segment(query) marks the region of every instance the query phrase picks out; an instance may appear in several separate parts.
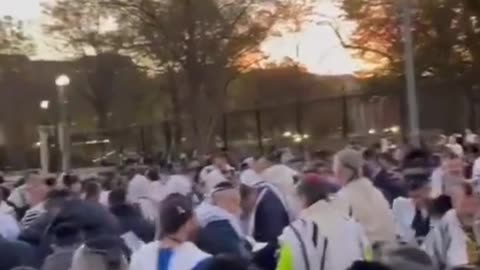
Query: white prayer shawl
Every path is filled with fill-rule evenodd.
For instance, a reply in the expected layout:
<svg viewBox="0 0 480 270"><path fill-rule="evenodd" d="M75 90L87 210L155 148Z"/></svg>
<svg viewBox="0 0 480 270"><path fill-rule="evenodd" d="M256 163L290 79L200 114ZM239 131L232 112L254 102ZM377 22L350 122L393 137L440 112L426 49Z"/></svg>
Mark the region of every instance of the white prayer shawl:
<svg viewBox="0 0 480 270"><path fill-rule="evenodd" d="M14 217L16 215L15 213L15 209L9 205L4 201L1 201L0 204L0 214L6 214L10 215Z"/></svg>
<svg viewBox="0 0 480 270"><path fill-rule="evenodd" d="M168 180L166 184L167 196L171 194L180 194L186 196L187 196L193 192L192 182L185 176L184 175L180 175L176 174L178 175L171 175L168 179Z"/></svg>
<svg viewBox="0 0 480 270"><path fill-rule="evenodd" d="M469 265L467 250L467 236L463 230L455 210L451 210L446 213L439 223L430 233L427 237L424 243L424 250L433 258L435 263L440 267L445 267L445 269L449 269L461 266Z"/></svg>
<svg viewBox="0 0 480 270"><path fill-rule="evenodd" d="M261 174L262 178L267 182L274 185L283 195L280 197L284 198L287 206L287 209L292 220L295 219L300 209L297 198L294 177L300 173L283 164L277 164L279 165L274 165L264 170Z"/></svg>
<svg viewBox="0 0 480 270"><path fill-rule="evenodd" d="M212 222L224 220L228 221L239 237L242 238L244 237L240 223L239 217L236 217L227 211L217 206L211 204L207 202L203 202L203 203L199 205L195 211L200 226L205 227Z"/></svg>
<svg viewBox="0 0 480 270"><path fill-rule="evenodd" d="M11 241L16 240L20 233L20 229L18 224L14 217L8 214L6 214L0 213L0 235L6 239Z"/></svg>
<svg viewBox="0 0 480 270"><path fill-rule="evenodd" d="M395 222L396 234L400 241L404 242L409 244L416 245L417 243L415 235L416 233L412 226L413 221L415 217L416 212L416 208L414 203L412 199L400 197L395 199L393 203L393 211Z"/></svg>
<svg viewBox="0 0 480 270"><path fill-rule="evenodd" d="M303 257L301 247L298 243L298 238L292 227L296 228L305 245L310 269L344 270L351 266L353 262L364 260L366 252L371 248L361 225L356 222L351 218L340 213L335 206L325 200L321 200L303 211L300 215L301 219L294 222L291 226L286 228L279 239L281 243L289 243L294 255L295 270L306 270L306 264L304 259L297 259ZM317 227L316 233L312 226L304 226L311 222L315 223ZM317 244L316 246L310 243L315 235ZM300 230L299 226L305 228Z"/></svg>
<svg viewBox="0 0 480 270"><path fill-rule="evenodd" d="M263 177L257 173L252 169L247 169L240 174L240 180L241 184L245 185L249 187L254 187L261 183L265 181Z"/></svg>
<svg viewBox="0 0 480 270"><path fill-rule="evenodd" d="M191 270L201 262L212 256L202 251L191 242L186 242L175 249L169 264L169 269L161 269L164 270ZM129 270L158 270L158 262L161 245L161 241L155 241L145 245L133 254L130 265Z"/></svg>
<svg viewBox="0 0 480 270"><path fill-rule="evenodd" d="M166 197L168 194L167 190L166 183L165 183L161 181L153 181L155 182L151 182L151 190L150 195L153 200L158 203L162 202Z"/></svg>
<svg viewBox="0 0 480 270"><path fill-rule="evenodd" d="M295 187L294 178L298 173L298 172L285 165L281 164L277 164L270 167L264 170L261 175L266 181L276 186L285 194L295 194Z"/></svg>
<svg viewBox="0 0 480 270"><path fill-rule="evenodd" d="M109 205L109 203L108 199L111 191L106 190L102 190L100 194L99 203L106 207L110 206Z"/></svg>
<svg viewBox="0 0 480 270"><path fill-rule="evenodd" d="M431 194L431 198L435 198L445 193L444 175L444 171L442 167L438 167L432 172L431 179L431 189L432 187Z"/></svg>
<svg viewBox="0 0 480 270"><path fill-rule="evenodd" d="M393 215L389 205L384 196L377 188L375 188L370 180L366 178L362 178L353 181L349 183L338 192L334 202L338 209L347 215L352 216L360 223L365 230L369 240L373 244L380 242L385 242L389 243L395 241L395 225Z"/></svg>
<svg viewBox="0 0 480 270"><path fill-rule="evenodd" d="M290 216L289 210L290 208L284 194L275 186L269 183L265 182L260 182L255 186L260 192L257 197L254 208L250 214L245 222L247 223L246 232L247 236L253 237L255 229L255 219L257 210L259 205L268 191L273 192L281 202L284 207L289 215ZM290 217L291 221L295 219Z"/></svg>
<svg viewBox="0 0 480 270"><path fill-rule="evenodd" d="M149 197L151 193L151 189L150 191L151 186L150 182L145 176L137 174L133 178L129 183L127 193L127 197L128 201L132 203L136 203L140 198Z"/></svg>
<svg viewBox="0 0 480 270"><path fill-rule="evenodd" d="M141 175L136 175L130 182L128 186L127 199L130 203L135 204L140 208L142 214L145 218L151 222L153 222L157 219L158 205L152 198L151 193L151 182L145 177Z"/></svg>

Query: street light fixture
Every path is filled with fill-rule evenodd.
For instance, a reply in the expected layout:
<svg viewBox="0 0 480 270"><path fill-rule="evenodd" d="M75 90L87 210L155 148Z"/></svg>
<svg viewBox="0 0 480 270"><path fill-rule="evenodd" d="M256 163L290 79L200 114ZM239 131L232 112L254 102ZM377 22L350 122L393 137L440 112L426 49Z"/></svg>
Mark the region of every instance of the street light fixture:
<svg viewBox="0 0 480 270"><path fill-rule="evenodd" d="M49 108L50 103L49 100L42 100L40 103L40 108L43 110L48 110Z"/></svg>
<svg viewBox="0 0 480 270"><path fill-rule="evenodd" d="M70 83L70 79L67 75L63 74L61 75L60 75L56 78L55 83L58 87L64 87L69 85Z"/></svg>
<svg viewBox="0 0 480 270"><path fill-rule="evenodd" d="M292 137L292 132L288 131L286 131L283 133L283 137L290 138L288 137Z"/></svg>

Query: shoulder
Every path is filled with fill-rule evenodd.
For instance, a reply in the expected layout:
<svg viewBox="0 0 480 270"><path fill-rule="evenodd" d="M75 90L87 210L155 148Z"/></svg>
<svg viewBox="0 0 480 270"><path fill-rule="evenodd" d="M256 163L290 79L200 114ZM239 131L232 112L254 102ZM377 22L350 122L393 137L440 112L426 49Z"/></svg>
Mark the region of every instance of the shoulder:
<svg viewBox="0 0 480 270"><path fill-rule="evenodd" d="M398 198L396 198L393 202L393 209L399 209L406 208L410 208L413 204L412 200L410 198L400 197Z"/></svg>
<svg viewBox="0 0 480 270"><path fill-rule="evenodd" d="M158 255L158 251L160 246L160 242L159 241L155 241L150 243L143 245L140 249L133 253L131 261L132 266L144 265L152 261L154 262L157 259ZM136 269L141 269L144 267L139 267L137 268L133 268Z"/></svg>

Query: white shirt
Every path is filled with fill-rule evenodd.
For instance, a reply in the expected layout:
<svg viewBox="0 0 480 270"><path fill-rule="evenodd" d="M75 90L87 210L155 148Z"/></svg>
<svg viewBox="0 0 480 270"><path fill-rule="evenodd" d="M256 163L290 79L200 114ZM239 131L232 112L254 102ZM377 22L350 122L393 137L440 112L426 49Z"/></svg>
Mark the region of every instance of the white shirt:
<svg viewBox="0 0 480 270"><path fill-rule="evenodd" d="M161 269L164 270L191 270L201 262L212 256L202 251L191 242L185 242L176 248L169 264L169 269ZM141 247L138 251L133 254L130 265L129 270L158 270L158 264L159 252L161 245L161 241L155 241Z"/></svg>
<svg viewBox="0 0 480 270"><path fill-rule="evenodd" d="M413 221L415 217L416 211L416 206L411 198L406 198L400 197L395 199L393 203L393 212L395 221L396 231L397 236L401 241L406 243L415 245L417 244L415 235L416 233L412 226ZM426 211L422 211L422 214L426 214Z"/></svg>
<svg viewBox="0 0 480 270"><path fill-rule="evenodd" d="M445 189L444 178L444 172L442 168L443 167L438 167L432 172L431 179L431 198L435 198L443 194L444 194Z"/></svg>
<svg viewBox="0 0 480 270"><path fill-rule="evenodd" d="M16 240L20 233L20 229L16 220L11 215L7 214L0 213L0 235L6 239L11 241Z"/></svg>
<svg viewBox="0 0 480 270"><path fill-rule="evenodd" d="M455 210L451 210L446 213L439 223L430 233L427 237L424 244L424 249L432 258L437 265L445 265L448 270L456 267L468 265L470 263L468 258L467 249L467 237L458 218Z"/></svg>

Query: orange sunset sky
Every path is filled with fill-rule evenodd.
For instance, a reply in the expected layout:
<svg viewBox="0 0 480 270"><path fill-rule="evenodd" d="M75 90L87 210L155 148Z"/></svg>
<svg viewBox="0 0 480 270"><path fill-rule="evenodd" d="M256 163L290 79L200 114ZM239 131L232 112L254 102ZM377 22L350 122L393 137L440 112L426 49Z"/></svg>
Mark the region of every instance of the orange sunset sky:
<svg viewBox="0 0 480 270"><path fill-rule="evenodd" d="M361 70L362 66L360 61L352 58L348 51L342 48L334 33L326 26L320 26L315 23L306 23L300 33L285 33L280 37L274 37L270 38L263 43L261 47L264 52L269 56L269 61L277 62L287 57L297 60L305 66L310 72L320 74L349 74ZM35 39L37 46L37 52L36 59L61 59L65 57L51 46L55 41L48 38L42 33L41 24L48 19L42 13L40 3L53 0L0 0L0 15L9 15L25 21L28 31ZM334 0L320 0L315 11L329 17L336 18L342 13L333 3ZM347 39L354 28L353 23L345 22L340 22L340 28L342 33ZM297 58L297 46L300 50Z"/></svg>

